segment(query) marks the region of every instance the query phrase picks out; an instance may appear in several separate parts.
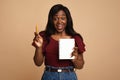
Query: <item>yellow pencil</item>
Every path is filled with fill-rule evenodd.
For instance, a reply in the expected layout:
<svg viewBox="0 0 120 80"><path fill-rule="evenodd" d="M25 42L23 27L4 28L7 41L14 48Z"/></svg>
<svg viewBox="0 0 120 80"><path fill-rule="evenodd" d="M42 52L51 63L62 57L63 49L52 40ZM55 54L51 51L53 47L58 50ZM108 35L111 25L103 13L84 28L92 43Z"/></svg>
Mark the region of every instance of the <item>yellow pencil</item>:
<svg viewBox="0 0 120 80"><path fill-rule="evenodd" d="M38 25L36 23L36 32L38 35Z"/></svg>

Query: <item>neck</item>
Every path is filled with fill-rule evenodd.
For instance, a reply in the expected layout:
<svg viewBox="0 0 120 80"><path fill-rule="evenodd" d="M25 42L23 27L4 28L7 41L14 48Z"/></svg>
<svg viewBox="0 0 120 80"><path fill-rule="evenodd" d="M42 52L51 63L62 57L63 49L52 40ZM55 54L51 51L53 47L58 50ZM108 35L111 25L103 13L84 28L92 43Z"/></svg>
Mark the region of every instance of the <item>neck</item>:
<svg viewBox="0 0 120 80"><path fill-rule="evenodd" d="M55 32L55 35L62 36L66 36L68 35L64 32L60 32L62 33L57 32L56 34Z"/></svg>
<svg viewBox="0 0 120 80"><path fill-rule="evenodd" d="M70 36L65 33L54 33L56 34L52 35L52 38L56 40L59 40L61 38L71 38L71 36Z"/></svg>

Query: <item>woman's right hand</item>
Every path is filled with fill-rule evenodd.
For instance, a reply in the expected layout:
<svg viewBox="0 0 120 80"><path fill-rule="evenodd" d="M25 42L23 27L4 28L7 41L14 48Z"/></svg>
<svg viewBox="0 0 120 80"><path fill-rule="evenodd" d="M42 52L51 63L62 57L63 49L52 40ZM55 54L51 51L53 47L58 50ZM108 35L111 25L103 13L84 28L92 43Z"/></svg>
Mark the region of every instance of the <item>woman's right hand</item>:
<svg viewBox="0 0 120 80"><path fill-rule="evenodd" d="M35 38L33 40L32 45L37 48L42 47L43 41L43 39L40 35L35 32L34 35L35 33Z"/></svg>

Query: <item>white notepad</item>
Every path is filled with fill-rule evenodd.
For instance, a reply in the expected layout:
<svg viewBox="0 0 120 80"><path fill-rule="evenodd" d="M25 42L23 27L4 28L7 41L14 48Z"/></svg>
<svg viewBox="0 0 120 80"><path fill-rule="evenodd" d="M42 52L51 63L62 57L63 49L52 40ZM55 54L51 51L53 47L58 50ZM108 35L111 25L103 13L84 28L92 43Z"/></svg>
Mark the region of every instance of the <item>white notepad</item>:
<svg viewBox="0 0 120 80"><path fill-rule="evenodd" d="M74 49L75 44L75 40L73 39L59 39L59 59L74 59L74 56L71 57L72 53Z"/></svg>

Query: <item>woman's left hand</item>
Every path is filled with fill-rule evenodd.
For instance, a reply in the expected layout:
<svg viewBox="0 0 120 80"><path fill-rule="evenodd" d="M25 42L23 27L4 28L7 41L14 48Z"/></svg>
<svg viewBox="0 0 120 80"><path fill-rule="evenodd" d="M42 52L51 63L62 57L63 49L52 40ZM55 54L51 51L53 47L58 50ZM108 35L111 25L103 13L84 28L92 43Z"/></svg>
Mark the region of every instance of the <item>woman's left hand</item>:
<svg viewBox="0 0 120 80"><path fill-rule="evenodd" d="M83 54L81 53L79 53L78 48L79 47L75 47L73 53L72 51L72 56L76 57L73 59L72 60L73 63L76 69L82 69L84 64Z"/></svg>
<svg viewBox="0 0 120 80"><path fill-rule="evenodd" d="M74 49L71 56L73 57L74 55L74 59L72 60L77 59L78 55L78 47L74 47Z"/></svg>

